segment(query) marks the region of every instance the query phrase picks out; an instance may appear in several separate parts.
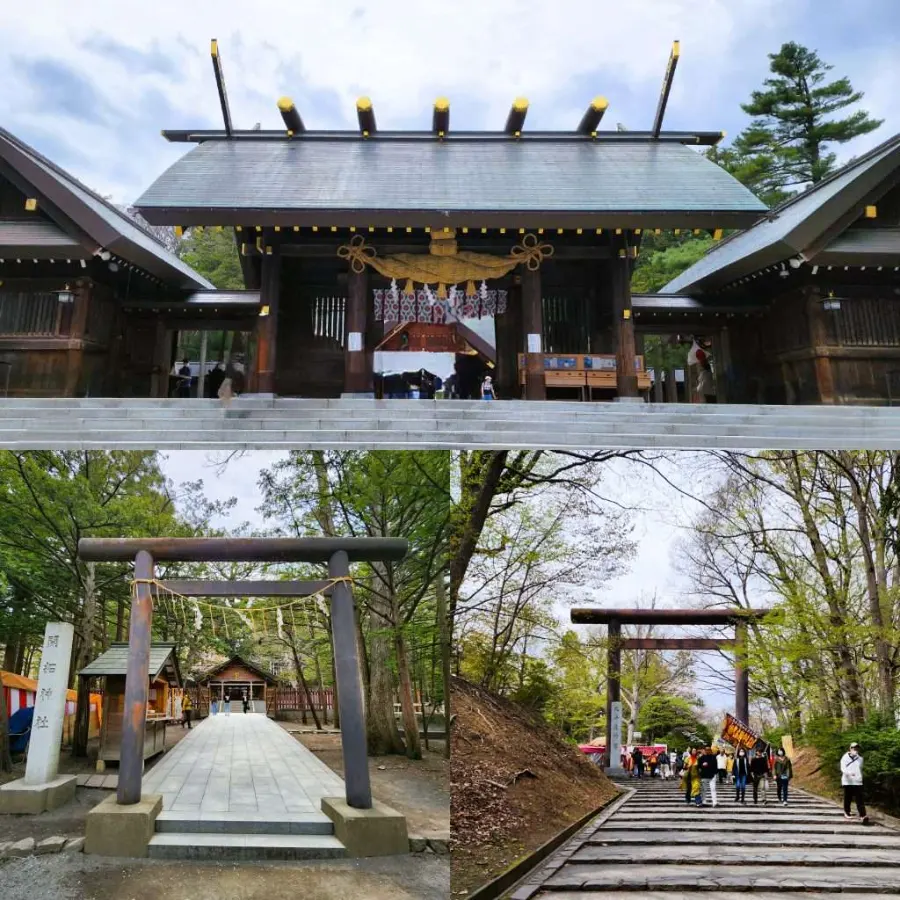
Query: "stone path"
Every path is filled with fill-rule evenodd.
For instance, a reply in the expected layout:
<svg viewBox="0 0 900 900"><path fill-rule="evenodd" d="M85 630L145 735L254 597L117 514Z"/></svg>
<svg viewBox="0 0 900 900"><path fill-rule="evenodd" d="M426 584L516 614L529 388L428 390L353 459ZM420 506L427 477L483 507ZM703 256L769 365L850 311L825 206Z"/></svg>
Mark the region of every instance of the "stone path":
<svg viewBox="0 0 900 900"><path fill-rule="evenodd" d="M343 856L344 848L333 836L333 824L321 811L322 797L344 797L344 782L306 748L263 714L233 714L210 717L196 725L143 779L142 792L163 795L163 806L149 850L151 857L206 859L289 859Z"/></svg>
<svg viewBox="0 0 900 900"><path fill-rule="evenodd" d="M733 788L719 787L719 807L687 807L676 782L630 781L622 785L629 793L580 831L514 889L511 900L539 898L566 900L593 900L641 896L642 900L686 900L700 892L714 892L717 900L797 900L841 894L842 900L879 900L900 895L900 832L877 825L863 826L858 820L846 821L839 807L794 789L788 808L774 802L774 795L767 805L735 805Z"/></svg>

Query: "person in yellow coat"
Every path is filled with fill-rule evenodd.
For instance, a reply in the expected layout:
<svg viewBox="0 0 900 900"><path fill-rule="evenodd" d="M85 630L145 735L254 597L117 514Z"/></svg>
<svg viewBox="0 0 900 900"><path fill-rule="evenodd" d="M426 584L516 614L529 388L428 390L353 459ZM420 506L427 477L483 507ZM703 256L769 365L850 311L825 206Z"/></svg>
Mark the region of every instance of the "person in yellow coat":
<svg viewBox="0 0 900 900"><path fill-rule="evenodd" d="M702 806L701 783L698 754L694 748L690 748L684 762L684 766L681 779L681 786L685 794L685 800L688 805L693 802L698 806Z"/></svg>
<svg viewBox="0 0 900 900"><path fill-rule="evenodd" d="M191 730L192 712L192 702L189 694L185 693L182 699L182 728L187 725L188 730Z"/></svg>

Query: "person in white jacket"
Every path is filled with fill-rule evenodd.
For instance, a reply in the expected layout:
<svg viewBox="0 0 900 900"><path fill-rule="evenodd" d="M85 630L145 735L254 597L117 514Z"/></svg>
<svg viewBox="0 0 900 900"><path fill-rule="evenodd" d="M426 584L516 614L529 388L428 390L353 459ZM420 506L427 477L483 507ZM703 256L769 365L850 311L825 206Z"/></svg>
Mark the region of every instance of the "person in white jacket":
<svg viewBox="0 0 900 900"><path fill-rule="evenodd" d="M864 825L868 822L863 796L863 758L859 752L859 745L854 741L840 760L841 778L844 797L844 818L853 819L850 812L851 806L851 801L855 801L858 814Z"/></svg>

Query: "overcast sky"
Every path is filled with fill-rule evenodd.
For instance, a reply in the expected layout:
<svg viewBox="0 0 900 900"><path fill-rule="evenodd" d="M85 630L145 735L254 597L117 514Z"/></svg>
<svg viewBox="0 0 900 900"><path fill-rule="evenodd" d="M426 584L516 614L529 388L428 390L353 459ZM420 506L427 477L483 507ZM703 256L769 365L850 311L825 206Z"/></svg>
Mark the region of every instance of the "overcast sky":
<svg viewBox="0 0 900 900"><path fill-rule="evenodd" d="M428 128L433 100L441 94L451 98L451 124L461 128L500 128L513 97L524 94L531 102L527 126L548 129L573 128L591 97L601 93L611 101L604 126L650 127L672 39L681 40L682 52L665 123L670 128L725 130L732 136L747 122L739 106L767 75L767 55L789 39L808 44L866 94L865 106L887 124L842 152L856 155L891 135L900 121L900 59L896 51L900 28L897 0L554 0L455 0L451 3L424 3L419 0L293 0L289 2L218 0L156 0L140 3L58 0L5 1L0 7L0 123L97 190L120 202L132 202L187 147L163 141L159 129L222 126L209 54L209 39L218 38L236 127L282 127L275 100L286 93L294 98L308 128L355 127L355 98L370 95L381 128Z"/></svg>

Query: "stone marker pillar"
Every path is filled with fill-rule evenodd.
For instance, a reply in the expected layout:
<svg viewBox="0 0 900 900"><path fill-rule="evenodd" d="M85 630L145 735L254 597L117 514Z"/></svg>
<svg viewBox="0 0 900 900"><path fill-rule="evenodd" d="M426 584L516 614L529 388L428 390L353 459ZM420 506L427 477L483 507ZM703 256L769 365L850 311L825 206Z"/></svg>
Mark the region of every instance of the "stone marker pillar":
<svg viewBox="0 0 900 900"><path fill-rule="evenodd" d="M75 796L76 776L58 776L58 767L66 704L70 661L74 634L73 625L66 623L47 623L41 659L25 777L0 787L0 813L38 813L59 807Z"/></svg>

